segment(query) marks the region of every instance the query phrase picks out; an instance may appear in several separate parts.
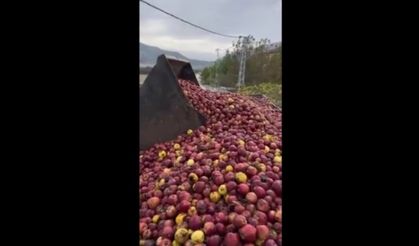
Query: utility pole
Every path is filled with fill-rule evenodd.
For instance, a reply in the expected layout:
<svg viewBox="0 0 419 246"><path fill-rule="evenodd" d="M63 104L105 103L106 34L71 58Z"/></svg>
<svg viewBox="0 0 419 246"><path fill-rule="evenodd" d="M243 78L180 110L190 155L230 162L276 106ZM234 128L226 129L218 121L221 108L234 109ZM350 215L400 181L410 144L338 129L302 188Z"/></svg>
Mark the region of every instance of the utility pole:
<svg viewBox="0 0 419 246"><path fill-rule="evenodd" d="M215 66L216 72L216 77L215 75L216 84L219 85L219 79L218 74L219 66L218 61L219 63L219 53L220 49L218 48L215 50L217 54L216 67Z"/></svg>
<svg viewBox="0 0 419 246"><path fill-rule="evenodd" d="M244 85L245 78L245 74L246 60L247 46L249 42L249 37L242 37L241 50L240 60L239 67L239 72L237 85L239 88ZM239 40L240 42L240 37Z"/></svg>

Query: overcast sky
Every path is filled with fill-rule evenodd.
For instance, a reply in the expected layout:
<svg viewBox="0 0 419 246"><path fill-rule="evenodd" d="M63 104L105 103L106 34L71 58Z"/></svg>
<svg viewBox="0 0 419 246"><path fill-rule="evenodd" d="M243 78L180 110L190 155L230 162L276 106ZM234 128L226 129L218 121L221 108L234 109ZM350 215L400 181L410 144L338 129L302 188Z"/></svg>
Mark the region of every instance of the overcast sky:
<svg viewBox="0 0 419 246"><path fill-rule="evenodd" d="M282 41L282 0L171 0L145 0L148 2L166 11L193 23L217 32L232 35L253 35L256 39L267 38L274 42ZM226 48L231 48L234 39L221 37L201 30L182 22L155 9L141 2L140 3L140 41L146 44L160 47L160 48L179 52L191 59L212 60L216 60L216 53L215 49L220 48L220 56L224 54Z"/></svg>

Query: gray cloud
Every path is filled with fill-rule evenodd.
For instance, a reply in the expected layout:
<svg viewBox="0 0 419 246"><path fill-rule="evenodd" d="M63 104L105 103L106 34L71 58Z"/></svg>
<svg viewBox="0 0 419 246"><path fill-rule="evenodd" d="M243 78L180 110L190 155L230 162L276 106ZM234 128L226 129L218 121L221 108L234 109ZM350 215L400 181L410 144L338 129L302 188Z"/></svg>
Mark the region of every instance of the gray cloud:
<svg viewBox="0 0 419 246"><path fill-rule="evenodd" d="M186 20L214 31L231 35L243 35L252 34L256 39L263 38L268 38L273 42L282 41L282 0L168 0L146 0L150 3ZM216 58L215 48L225 49L230 48L234 39L217 36L188 25L162 13L140 2L140 41L150 45L181 52L190 58L212 60Z"/></svg>

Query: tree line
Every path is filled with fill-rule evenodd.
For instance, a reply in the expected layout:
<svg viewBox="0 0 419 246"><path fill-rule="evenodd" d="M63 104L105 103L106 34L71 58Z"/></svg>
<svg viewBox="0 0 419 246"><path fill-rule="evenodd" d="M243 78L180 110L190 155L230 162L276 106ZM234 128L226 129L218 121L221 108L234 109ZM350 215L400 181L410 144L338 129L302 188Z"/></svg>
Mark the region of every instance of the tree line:
<svg viewBox="0 0 419 246"><path fill-rule="evenodd" d="M268 39L261 39L257 41L252 37L249 38L251 42L247 50L247 55L245 75L245 86L251 86L265 83L282 84L282 47L280 44L278 47L272 48ZM238 79L240 56L240 48L242 45L242 39L233 43L233 49L231 52L227 49L225 56L218 60L211 66L204 69L201 74L202 83L214 86L235 87Z"/></svg>

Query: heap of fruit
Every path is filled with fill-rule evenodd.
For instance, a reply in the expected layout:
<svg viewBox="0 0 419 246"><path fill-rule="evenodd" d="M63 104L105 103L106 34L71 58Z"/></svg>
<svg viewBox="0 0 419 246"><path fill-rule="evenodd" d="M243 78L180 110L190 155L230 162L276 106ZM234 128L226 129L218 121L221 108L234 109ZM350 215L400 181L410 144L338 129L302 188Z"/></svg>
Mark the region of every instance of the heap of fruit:
<svg viewBox="0 0 419 246"><path fill-rule="evenodd" d="M140 151L140 245L206 245L210 246L223 245L227 246L250 245L263 246L282 245L282 158L281 154L282 144L281 140L282 132L281 113L279 109L265 101L232 93L209 92L187 81L178 80L185 95L193 107L207 118L206 124L195 130L189 130L175 140L156 145L145 151Z"/></svg>

